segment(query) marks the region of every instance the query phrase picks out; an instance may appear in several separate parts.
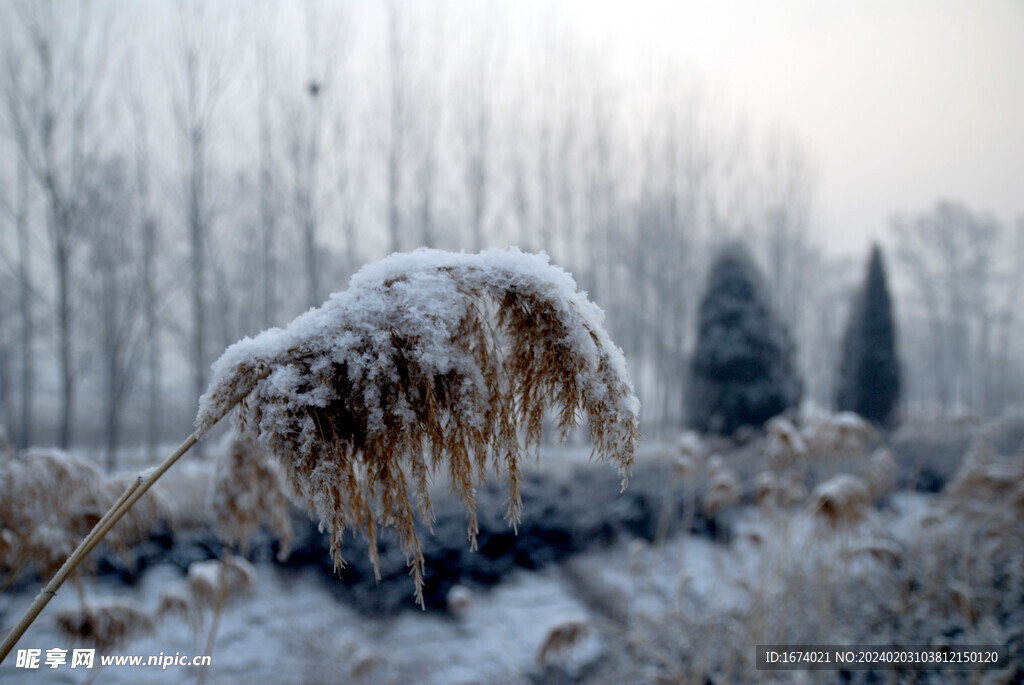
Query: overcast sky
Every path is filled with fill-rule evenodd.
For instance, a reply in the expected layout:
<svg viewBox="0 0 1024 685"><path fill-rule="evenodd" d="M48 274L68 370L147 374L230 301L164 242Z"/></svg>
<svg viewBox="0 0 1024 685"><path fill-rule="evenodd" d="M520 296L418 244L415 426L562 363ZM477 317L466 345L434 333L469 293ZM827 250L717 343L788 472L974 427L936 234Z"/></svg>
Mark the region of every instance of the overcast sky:
<svg viewBox="0 0 1024 685"><path fill-rule="evenodd" d="M892 212L921 212L941 196L960 200L977 210L991 211L1002 222L1024 214L1024 0L773 1L747 0L661 0L604 4L578 0L579 15L596 37L617 43L619 59L639 61L668 57L705 79L709 89L743 110L753 128L785 127L802 139L817 170L818 204L816 223L831 247L860 249L872 237L884 237Z"/></svg>

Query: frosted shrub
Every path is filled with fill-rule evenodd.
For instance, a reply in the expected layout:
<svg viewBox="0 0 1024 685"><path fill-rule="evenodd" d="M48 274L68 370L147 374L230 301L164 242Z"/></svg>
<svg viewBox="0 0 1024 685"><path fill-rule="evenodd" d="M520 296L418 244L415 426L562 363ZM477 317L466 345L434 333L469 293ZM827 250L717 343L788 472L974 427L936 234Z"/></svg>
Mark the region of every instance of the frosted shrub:
<svg viewBox="0 0 1024 685"><path fill-rule="evenodd" d="M413 513L430 520L429 474L442 470L469 510L468 536L475 545L474 489L490 464L509 478L509 517L514 525L520 508L520 462L523 452L538 448L546 410L554 407L560 435L585 418L596 454L616 464L625 482L638 442L638 407L622 356L603 329L601 311L578 292L571 277L542 258L512 250L489 250L473 256L428 250L393 256L364 268L352 278L349 289L296 319L286 329L274 329L232 345L214 365L214 379L201 401L196 423L200 436L240 397L240 420L280 462L295 492L319 515L322 527L331 532L331 550L337 566L342 565L341 544L345 529L363 530L375 555L378 526L394 528L411 563L418 598L421 602L423 561Z"/></svg>
<svg viewBox="0 0 1024 685"><path fill-rule="evenodd" d="M802 394L802 384L793 361L794 349L788 331L775 314L766 296L767 289L760 271L744 244L734 242L723 247L711 265L707 285L698 310L697 339L690 365L691 376L686 398L689 426L699 431L733 435L743 426L759 427L771 418L797 405Z"/></svg>

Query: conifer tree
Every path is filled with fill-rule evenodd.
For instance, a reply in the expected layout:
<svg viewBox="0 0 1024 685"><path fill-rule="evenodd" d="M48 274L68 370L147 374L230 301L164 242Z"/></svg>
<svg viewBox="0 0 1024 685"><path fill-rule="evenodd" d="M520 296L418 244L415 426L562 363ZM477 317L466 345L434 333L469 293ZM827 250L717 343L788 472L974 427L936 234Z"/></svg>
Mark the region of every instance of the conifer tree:
<svg viewBox="0 0 1024 685"><path fill-rule="evenodd" d="M881 248L873 245L864 281L854 301L844 339L837 386L836 405L838 409L852 411L877 424L883 425L892 422L900 392L900 372L896 344L896 329Z"/></svg>
<svg viewBox="0 0 1024 685"><path fill-rule="evenodd" d="M691 365L691 380L686 399L690 426L701 431L731 434L742 425L759 426L774 416L797 404L802 392L802 384L793 366L793 347L788 333L772 312L763 279L748 252L741 244L733 243L723 249L712 266L707 287L699 311L697 343Z"/></svg>

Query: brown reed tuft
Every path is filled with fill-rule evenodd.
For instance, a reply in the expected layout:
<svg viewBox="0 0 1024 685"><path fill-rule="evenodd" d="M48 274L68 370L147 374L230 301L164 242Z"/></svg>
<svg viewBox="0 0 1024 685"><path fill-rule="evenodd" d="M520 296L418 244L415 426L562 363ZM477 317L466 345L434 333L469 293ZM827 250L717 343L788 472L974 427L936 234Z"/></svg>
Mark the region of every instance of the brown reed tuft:
<svg viewBox="0 0 1024 685"><path fill-rule="evenodd" d="M881 440L878 431L869 423L854 412L842 411L833 415L815 416L809 418L803 431L803 435L808 452L818 457L828 457L863 454L870 445L876 444Z"/></svg>
<svg viewBox="0 0 1024 685"><path fill-rule="evenodd" d="M764 447L765 456L769 464L776 468L785 468L807 456L807 445L796 426L788 419L782 416L776 416L769 420L765 425L766 433Z"/></svg>
<svg viewBox="0 0 1024 685"><path fill-rule="evenodd" d="M174 617L183 620L197 632L201 629L208 615L217 615L227 600L252 592L256 582L256 570L245 558L233 556L190 563L185 579L166 588L161 591L155 614L160 619Z"/></svg>
<svg viewBox="0 0 1024 685"><path fill-rule="evenodd" d="M392 256L358 272L346 292L334 295L322 308L309 311L282 330L274 329L230 347L215 365L215 374L197 417L197 434L202 435L231 403L241 398L240 420L281 463L294 490L319 516L322 527L331 531L331 550L337 567L342 566L341 544L346 529L361 530L367 536L376 568L376 534L381 525L395 530L410 561L418 600L422 603L423 560L414 513L429 522L433 514L427 485L432 474L441 472L469 511L468 536L474 548L477 531L473 488L483 480L489 464L509 479L509 518L514 526L520 510L521 458L539 448L546 412L552 409L560 436L585 418L596 455L617 465L625 483L638 443L638 409L622 354L603 329L603 313L577 290L571 276L539 257L514 250L488 250L474 256L430 250Z"/></svg>
<svg viewBox="0 0 1024 685"><path fill-rule="evenodd" d="M123 479L109 478L99 472L92 464L57 450L31 450L0 462L0 587L12 580L19 571L31 565L42 575L50 575L58 569L82 537L86 535L126 486ZM153 497L123 518L107 538L108 545L115 549L123 549L142 538L162 515L162 499Z"/></svg>
<svg viewBox="0 0 1024 685"><path fill-rule="evenodd" d="M742 499L742 486L736 472L727 466L721 456L713 455L708 462L709 478L706 493L703 500L703 511L707 516L711 516L720 511L736 505Z"/></svg>
<svg viewBox="0 0 1024 685"><path fill-rule="evenodd" d="M869 488L863 480L853 475L842 473L818 485L812 493L811 512L833 527L837 528L858 522L866 517L871 507Z"/></svg>
<svg viewBox="0 0 1024 685"><path fill-rule="evenodd" d="M538 651L535 661L542 666L555 656L580 644L585 640L589 633L589 626L584 620L570 620L553 627L548 633Z"/></svg>
<svg viewBox="0 0 1024 685"><path fill-rule="evenodd" d="M780 474L770 471L763 471L756 476L754 487L754 501L760 506L769 509L784 509L802 501L807 498L808 494L797 472L790 471Z"/></svg>
<svg viewBox="0 0 1024 685"><path fill-rule="evenodd" d="M104 652L123 645L130 639L153 631L153 621L151 616L136 605L120 600L93 600L83 606L64 609L56 614L57 629L64 637Z"/></svg>
<svg viewBox="0 0 1024 685"><path fill-rule="evenodd" d="M288 556L292 533L288 495L283 474L276 462L261 450L251 433L238 432L232 438L228 448L218 463L214 481L212 506L215 523L223 541L245 553L252 535L264 525L274 532L280 543L278 558L283 561Z"/></svg>

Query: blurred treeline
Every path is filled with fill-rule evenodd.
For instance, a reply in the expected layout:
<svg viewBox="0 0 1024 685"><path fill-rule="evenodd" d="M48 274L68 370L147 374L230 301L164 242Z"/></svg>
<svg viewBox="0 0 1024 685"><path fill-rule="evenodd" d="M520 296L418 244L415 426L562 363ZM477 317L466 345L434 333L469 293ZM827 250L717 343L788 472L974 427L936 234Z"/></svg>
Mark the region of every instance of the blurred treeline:
<svg viewBox="0 0 1024 685"><path fill-rule="evenodd" d="M681 427L695 315L711 255L725 241L741 239L764 270L773 305L795 341L805 400L829 407L833 398L842 329L865 255L825 249L834 237L815 215L815 165L795 134L781 129L760 130L717 99L713 86L669 63L618 54L613 45L587 37L559 6L538 2L162 2L23 0L0 4L0 160L0 423L13 444L105 447L112 467L118 446L156 446L185 436L212 361L231 343L319 304L361 265L393 251L428 246L456 250L511 245L548 252L604 308L612 337L625 349L642 403L645 435ZM1024 218L1013 228L954 202L938 203L873 230L889 248L905 380L904 411L1000 411L1022 400L1020 293L1024 259Z"/></svg>

